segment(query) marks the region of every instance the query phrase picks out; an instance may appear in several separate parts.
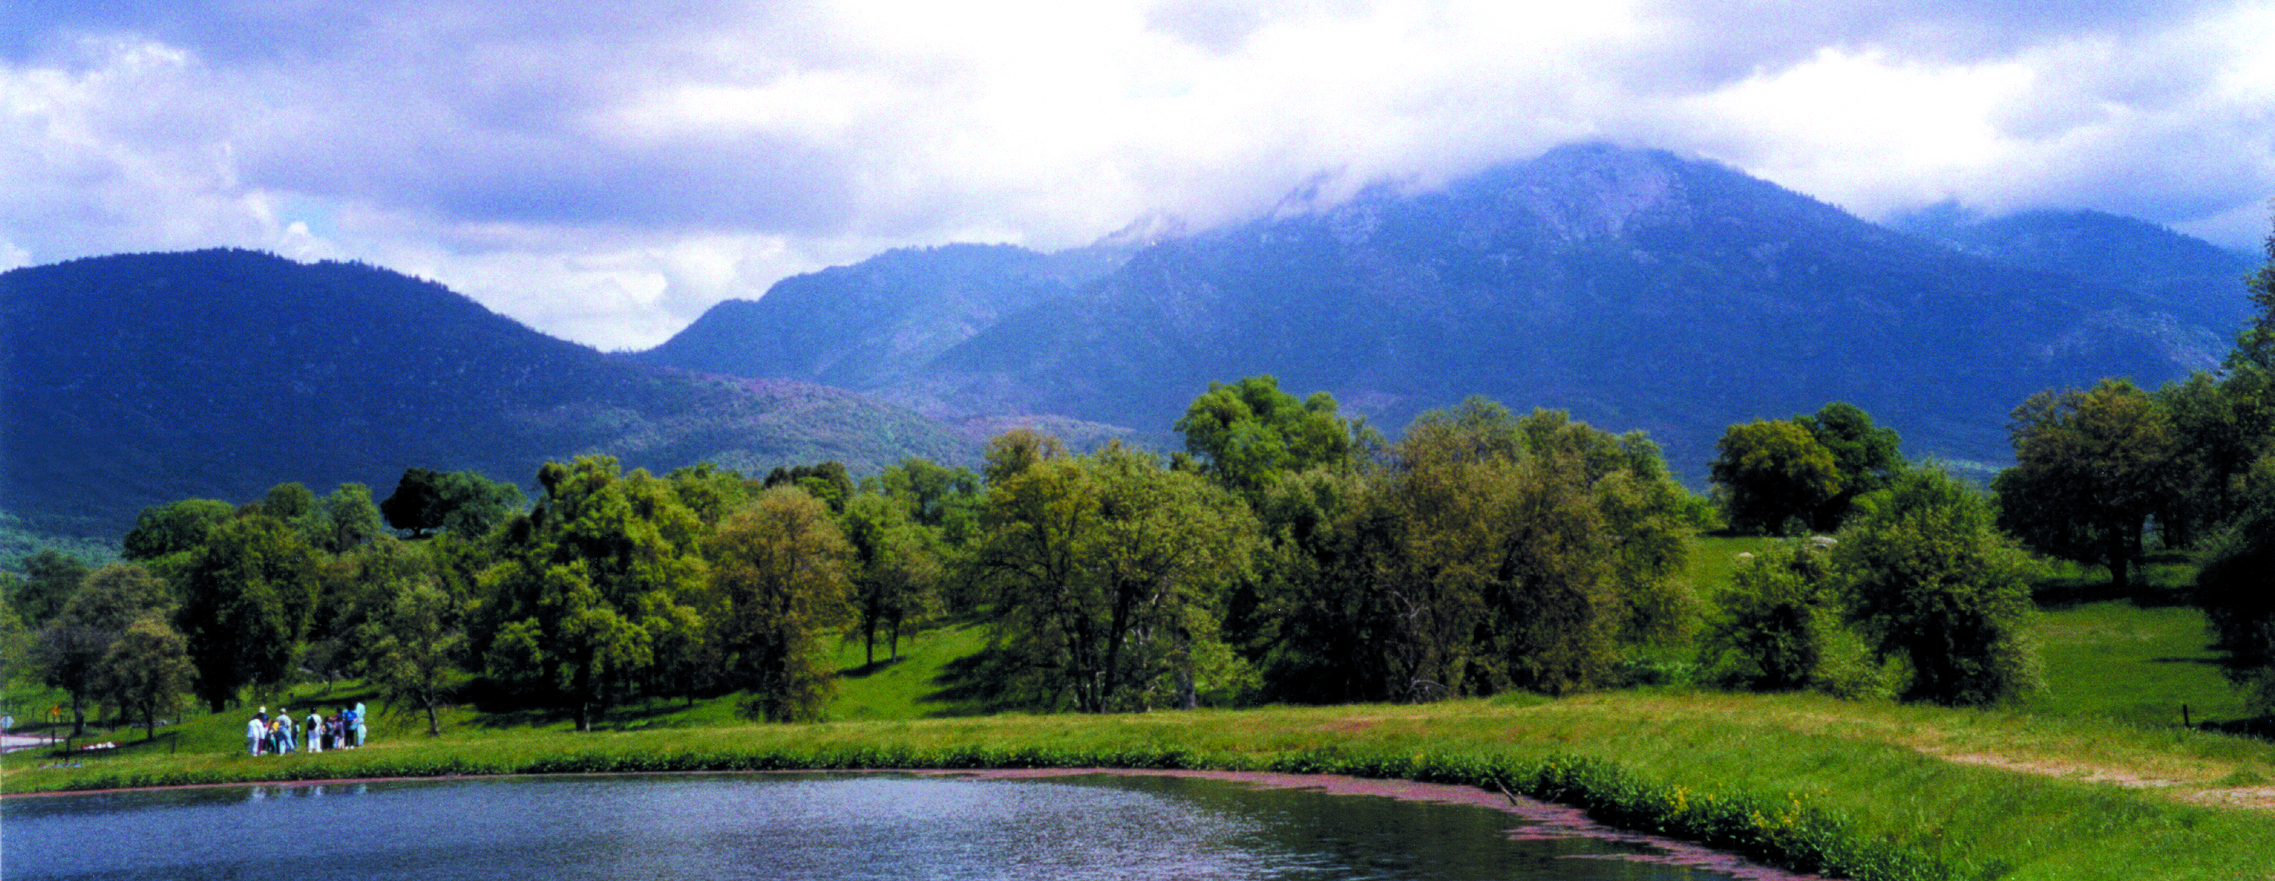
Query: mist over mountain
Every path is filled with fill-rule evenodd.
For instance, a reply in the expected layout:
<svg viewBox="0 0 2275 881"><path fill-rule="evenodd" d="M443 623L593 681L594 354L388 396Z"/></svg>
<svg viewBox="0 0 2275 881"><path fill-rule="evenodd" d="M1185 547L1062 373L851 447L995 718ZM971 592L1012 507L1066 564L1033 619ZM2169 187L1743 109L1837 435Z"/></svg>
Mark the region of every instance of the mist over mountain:
<svg viewBox="0 0 2275 881"><path fill-rule="evenodd" d="M886 389L907 378L911 367L925 364L1014 314L1062 298L1118 267L1136 248L1107 245L1047 254L1007 245L954 244L935 248L892 250L856 264L789 278L772 287L762 301L723 301L660 347L629 356L636 361L696 371L755 377L789 377L847 388Z"/></svg>
<svg viewBox="0 0 2275 881"><path fill-rule="evenodd" d="M1420 412L1482 393L1513 408L1554 407L1611 430L1645 429L1665 446L1676 469L1696 481L1728 424L1811 411L1832 400L1850 400L1903 433L1912 454L1996 462L2007 458L2006 414L2032 391L2123 375L2149 386L2216 364L2244 307L2240 286L2207 286L2236 256L2146 224L2086 224L2100 236L2052 236L2053 223L1967 226L1968 240L1898 232L1721 166L1658 152L1596 145L1563 148L1424 192L1383 184L1325 212L1296 212L1156 243L1100 277L1016 310L1017 297L998 298L999 320L959 324L953 346L869 347L856 376L813 364L776 364L749 374L832 382L957 418L1006 413L1052 413L1129 428L1159 438L1207 383L1269 372L1298 395L1319 389L1392 431ZM789 317L818 314L817 300L860 303L850 278L905 278L892 294L907 315L953 300L946 291L991 290L1040 295L1018 271L972 272L943 252L905 253L842 271L788 280L755 303L723 304L697 323L709 352L777 347ZM863 334L924 334L921 322L854 322ZM857 336L798 339L799 350L844 351ZM646 357L679 367L677 339ZM2107 259L2129 247L2150 255L2113 269ZM801 321L807 333L826 333L827 322ZM928 272L955 282L928 286Z"/></svg>
<svg viewBox="0 0 2275 881"><path fill-rule="evenodd" d="M250 500L277 482L300 481L322 494L344 480L365 483L383 498L406 467L479 470L497 479L526 484L545 460L598 451L659 472L703 460L748 470L831 458L875 468L909 453L956 460L972 455L973 445L935 422L851 393L802 383L695 376L633 364L525 328L435 284L361 264L303 264L259 252L218 251L102 257L0 273L0 506L56 531L118 535L142 506L193 497Z"/></svg>
<svg viewBox="0 0 2275 881"><path fill-rule="evenodd" d="M832 459L866 472L910 454L968 465L987 435L1028 424L1085 444L1116 437L1169 447L1173 422L1209 382L1270 373L1297 395L1323 390L1392 433L1421 411L1485 394L1513 408L1558 407L1610 431L1647 430L1695 485L1727 425L1850 401L1904 434L1908 453L1995 464L2008 458L2007 413L2031 392L2125 375L2148 387L2218 364L2248 310L2239 280L2252 261L2150 224L2106 214L2043 212L1985 221L1944 213L1883 227L1725 167L1654 151L1578 145L1436 187L1378 185L1331 209L1299 209L1197 234L1155 217L1092 247L1051 254L993 244L907 249L780 282L758 301L724 301L669 342L648 352L610 356L534 332L436 284L359 264L306 264L248 251L118 255L0 273L0 507L58 532L116 536L142 506L191 497L249 500L280 481L300 481L321 492L349 480L386 494L404 468L468 469L520 483L545 460L598 451L659 472L705 460L747 472Z"/></svg>

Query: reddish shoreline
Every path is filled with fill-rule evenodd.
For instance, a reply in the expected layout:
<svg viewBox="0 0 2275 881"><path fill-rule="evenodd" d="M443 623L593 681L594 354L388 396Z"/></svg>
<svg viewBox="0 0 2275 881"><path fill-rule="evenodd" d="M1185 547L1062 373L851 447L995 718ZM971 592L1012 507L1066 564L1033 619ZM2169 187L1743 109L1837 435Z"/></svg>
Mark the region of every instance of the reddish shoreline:
<svg viewBox="0 0 2275 881"><path fill-rule="evenodd" d="M257 781L51 792L0 794L0 799L92 795L169 790L259 786L300 787L389 782L490 779L496 777L583 777L783 774L891 774L995 780L1039 779L1078 776L1177 777L1217 780L1273 789L1305 789L1341 796L1378 796L1408 801L1479 806L1514 815L1526 823L1508 833L1515 839L1585 838L1644 845L1664 852L1659 854L1606 855L1598 858L1645 862L1724 872L1744 881L1828 881L1821 876L1799 874L1758 864L1737 856L1680 840L1624 831L1589 819L1580 809L1465 786L1343 776L1225 771L1092 768L1051 768L1043 769L922 769L747 771L608 772L599 773L338 778L283 781Z"/></svg>

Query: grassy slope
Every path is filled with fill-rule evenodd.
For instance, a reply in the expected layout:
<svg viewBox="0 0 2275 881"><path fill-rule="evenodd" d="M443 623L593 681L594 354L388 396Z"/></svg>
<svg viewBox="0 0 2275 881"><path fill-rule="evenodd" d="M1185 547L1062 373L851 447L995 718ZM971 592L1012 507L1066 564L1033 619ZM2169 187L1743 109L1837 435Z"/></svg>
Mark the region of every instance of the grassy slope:
<svg viewBox="0 0 2275 881"><path fill-rule="evenodd" d="M1228 767L1312 767L1322 756L1400 772L1403 762L1477 757L1521 767L1580 757L1606 760L1629 770L1663 800L1747 797L1785 800L1847 819L1850 836L1941 861L1977 878L2275 878L2275 744L2175 728L2178 701L2188 701L2197 718L2232 718L2241 709L2209 663L2201 615L2187 608L2140 608L2119 600L2051 608L2039 621L2052 692L2020 709L1986 712L1844 702L1811 695L1734 695L1683 689L1631 690L1554 700L1521 697L1412 706L1289 708L1100 717L1005 715L952 717L972 709L942 697L934 679L985 644L977 628L953 627L904 645L900 662L863 669L860 645L845 645L836 723L756 727L734 719L731 700L627 707L612 720L617 731L572 738L561 721L456 716L444 738L428 739L418 718L383 714L371 749L318 756L244 758L235 715L193 716L174 728L176 752L83 759L80 769L36 769L55 759L24 753L0 761L0 791L17 792L141 782L556 769L717 767L763 755L770 762L838 766L998 760L1042 764L1106 760ZM1701 557L1735 554L1744 543L1719 539ZM356 698L358 689L346 685L323 698L325 707ZM1701 562L1701 583L1718 581L1712 559ZM13 706L45 706L27 693Z"/></svg>

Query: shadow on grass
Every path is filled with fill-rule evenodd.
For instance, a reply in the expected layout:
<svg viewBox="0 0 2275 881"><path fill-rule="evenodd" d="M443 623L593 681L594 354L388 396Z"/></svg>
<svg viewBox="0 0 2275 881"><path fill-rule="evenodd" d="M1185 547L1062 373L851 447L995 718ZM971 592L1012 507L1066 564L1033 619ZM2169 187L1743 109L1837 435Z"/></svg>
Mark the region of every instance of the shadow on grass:
<svg viewBox="0 0 2275 881"><path fill-rule="evenodd" d="M144 732L136 728L127 739L102 740L92 735L58 741L53 748L35 748L24 752L36 752L54 759L110 757L166 753L173 754L180 750L180 731L163 731L151 737L143 736ZM106 741L115 745L90 751L83 747Z"/></svg>
<svg viewBox="0 0 2275 881"><path fill-rule="evenodd" d="M2141 609L2192 605L2194 571L2192 567L2152 561L2135 573L2130 584L2122 588L2114 584L2107 570L2088 570L2091 574L2062 575L2043 580L2032 586L2033 598L2042 609L2066 609L2097 602L2126 601Z"/></svg>
<svg viewBox="0 0 2275 881"><path fill-rule="evenodd" d="M483 730L532 729L574 724L575 714L571 708L546 702L544 698L512 693L484 679L468 684L452 702L471 705L477 713L462 724ZM610 706L593 721L592 731L616 731L637 730L694 723L674 722L662 725L657 723L689 710L693 704L686 696L652 696ZM714 698L719 695L697 695L698 700Z"/></svg>
<svg viewBox="0 0 2275 881"><path fill-rule="evenodd" d="M974 654L948 662L933 682L941 688L916 699L919 704L942 705L925 715L932 717L951 717L987 715L1025 707L1025 702L1018 700L1009 686L1018 671L1018 664L1005 653L993 646Z"/></svg>
<svg viewBox="0 0 2275 881"><path fill-rule="evenodd" d="M896 658L888 658L875 661L856 667L844 668L838 671L836 677L843 679L859 679L868 677L902 663L906 659Z"/></svg>
<svg viewBox="0 0 2275 881"><path fill-rule="evenodd" d="M2223 722L2203 722L2196 725L2197 729L2250 737L2262 740L2275 741L2275 717L2261 716L2261 717Z"/></svg>

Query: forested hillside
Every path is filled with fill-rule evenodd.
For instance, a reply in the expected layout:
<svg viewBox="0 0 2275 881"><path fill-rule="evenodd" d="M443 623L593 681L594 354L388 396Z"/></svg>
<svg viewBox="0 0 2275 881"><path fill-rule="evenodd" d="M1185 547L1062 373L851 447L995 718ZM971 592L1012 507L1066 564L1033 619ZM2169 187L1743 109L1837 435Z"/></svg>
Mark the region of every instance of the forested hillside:
<svg viewBox="0 0 2275 881"><path fill-rule="evenodd" d="M46 531L117 537L143 506L190 497L246 498L286 479L321 488L352 480L386 491L405 468L472 469L525 485L545 460L601 450L637 465L665 469L707 460L760 471L778 465L831 458L874 468L911 454L963 459L973 448L934 422L853 394L802 383L701 378L635 365L529 330L439 286L366 265L298 262L243 250L105 257L0 273L0 506Z"/></svg>
<svg viewBox="0 0 2275 881"><path fill-rule="evenodd" d="M2251 316L2250 302L2239 294L2241 281L2258 264L2251 254L2229 251L2141 220L2096 211L2032 211L1996 218L1975 218L1944 210L1925 212L1898 222L1895 228L1950 245L1965 253L2036 270L2072 275L2124 288L2145 296L2152 307L2219 335L2214 348L2222 347Z"/></svg>

